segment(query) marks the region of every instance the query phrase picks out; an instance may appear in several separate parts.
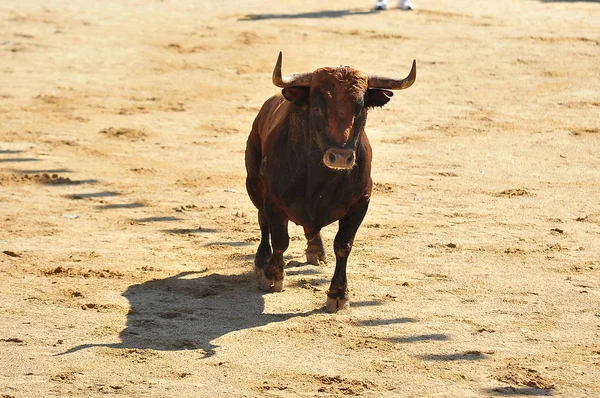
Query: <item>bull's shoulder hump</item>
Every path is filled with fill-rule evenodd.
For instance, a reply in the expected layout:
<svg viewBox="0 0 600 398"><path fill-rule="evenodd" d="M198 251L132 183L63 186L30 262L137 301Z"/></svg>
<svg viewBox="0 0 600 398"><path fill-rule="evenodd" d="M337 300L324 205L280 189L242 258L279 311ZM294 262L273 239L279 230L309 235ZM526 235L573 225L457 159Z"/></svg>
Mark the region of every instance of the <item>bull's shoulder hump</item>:
<svg viewBox="0 0 600 398"><path fill-rule="evenodd" d="M261 117L259 129L259 133L263 142L269 135L281 131L284 127L288 118L291 104L280 94L272 97L266 101L261 110Z"/></svg>

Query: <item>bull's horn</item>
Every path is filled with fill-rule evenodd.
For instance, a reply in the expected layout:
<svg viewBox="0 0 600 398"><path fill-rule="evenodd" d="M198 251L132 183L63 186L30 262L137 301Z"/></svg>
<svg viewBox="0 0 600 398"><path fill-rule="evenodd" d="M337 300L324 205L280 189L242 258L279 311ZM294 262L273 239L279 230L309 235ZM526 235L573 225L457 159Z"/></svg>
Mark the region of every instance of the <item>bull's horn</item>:
<svg viewBox="0 0 600 398"><path fill-rule="evenodd" d="M282 76L281 72L282 58L282 52L280 51L275 67L272 78L273 84L281 88L296 86L303 86L307 87L310 86L312 75L312 73L304 73L294 74L287 76Z"/></svg>
<svg viewBox="0 0 600 398"><path fill-rule="evenodd" d="M399 90L409 88L414 82L416 78L416 60L413 60L412 68L409 74L406 78L402 79L396 79L378 76L368 76L368 88L375 88L393 90Z"/></svg>

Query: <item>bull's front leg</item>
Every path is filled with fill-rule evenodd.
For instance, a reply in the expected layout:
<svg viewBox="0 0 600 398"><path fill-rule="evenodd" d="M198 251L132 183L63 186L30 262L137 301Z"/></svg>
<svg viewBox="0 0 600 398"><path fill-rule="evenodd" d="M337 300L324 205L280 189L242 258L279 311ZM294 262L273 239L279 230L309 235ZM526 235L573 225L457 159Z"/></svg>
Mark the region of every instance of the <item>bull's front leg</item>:
<svg viewBox="0 0 600 398"><path fill-rule="evenodd" d="M264 268L264 271L259 280L259 289L266 291L279 292L283 290L284 276L285 278L283 254L289 245L288 224L288 219L284 212L278 209L271 203L265 203L265 214L268 224L271 236L271 244L273 251L267 263Z"/></svg>
<svg viewBox="0 0 600 398"><path fill-rule="evenodd" d="M336 265L334 273L328 293L326 308L328 312L334 312L349 307L349 301L347 283L346 269L348 257L351 251L356 233L364 218L368 209L369 201L369 197L365 196L351 208L350 212L339 221L339 228L334 241L334 249L336 257Z"/></svg>

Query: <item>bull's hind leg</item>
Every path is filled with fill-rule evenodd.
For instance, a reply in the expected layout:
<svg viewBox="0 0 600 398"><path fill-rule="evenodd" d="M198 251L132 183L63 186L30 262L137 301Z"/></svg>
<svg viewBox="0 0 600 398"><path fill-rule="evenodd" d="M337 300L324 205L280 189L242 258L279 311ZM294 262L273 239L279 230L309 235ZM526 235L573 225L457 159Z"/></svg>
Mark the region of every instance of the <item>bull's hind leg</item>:
<svg viewBox="0 0 600 398"><path fill-rule="evenodd" d="M253 128L248 139L245 154L245 160L247 172L246 186L249 197L258 210L258 219L261 232L261 240L255 256L255 270L262 289L264 270L266 268L272 253L270 242L269 243L270 235L269 223L264 210L265 196L264 198L265 189L260 174L260 170L262 159L260 140L257 130Z"/></svg>
<svg viewBox="0 0 600 398"><path fill-rule="evenodd" d="M339 228L334 241L334 247L336 258L336 266L329 290L327 294L327 301L326 308L328 312L334 312L348 307L349 303L347 283L346 269L348 257L351 251L356 233L367 211L369 202L369 198L365 197L362 201L353 206L350 212L339 221Z"/></svg>
<svg viewBox="0 0 600 398"><path fill-rule="evenodd" d="M259 285L262 290L275 292L279 292L283 290L285 276L283 254L289 245L288 224L288 219L286 215L277 209L271 204L266 203L265 210L271 237L271 241L273 252L264 268L264 272Z"/></svg>
<svg viewBox="0 0 600 398"><path fill-rule="evenodd" d="M255 270L260 284L264 275L264 271L272 254L271 247L269 241L270 233L267 219L263 215L259 210L258 219L261 232L261 240L255 256Z"/></svg>
<svg viewBox="0 0 600 398"><path fill-rule="evenodd" d="M306 256L306 260L308 264L317 265L321 262L323 263L327 263L327 259L320 233L320 230L315 230L310 228L304 227L304 231L307 242Z"/></svg>

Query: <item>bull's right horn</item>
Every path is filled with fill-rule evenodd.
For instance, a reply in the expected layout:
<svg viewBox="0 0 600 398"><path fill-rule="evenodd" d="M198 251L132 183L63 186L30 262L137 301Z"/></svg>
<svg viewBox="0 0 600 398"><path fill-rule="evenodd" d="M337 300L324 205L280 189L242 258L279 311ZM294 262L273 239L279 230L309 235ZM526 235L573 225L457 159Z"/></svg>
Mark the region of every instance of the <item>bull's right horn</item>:
<svg viewBox="0 0 600 398"><path fill-rule="evenodd" d="M280 88L284 88L296 86L302 86L306 87L310 86L312 75L312 73L300 73L282 77L281 71L282 59L282 52L280 51L275 67L272 78L273 84Z"/></svg>
<svg viewBox="0 0 600 398"><path fill-rule="evenodd" d="M409 88L413 84L416 79L416 60L413 60L412 68L409 74L406 78L402 79L396 79L378 76L368 76L368 87L373 88L393 90L399 90Z"/></svg>

